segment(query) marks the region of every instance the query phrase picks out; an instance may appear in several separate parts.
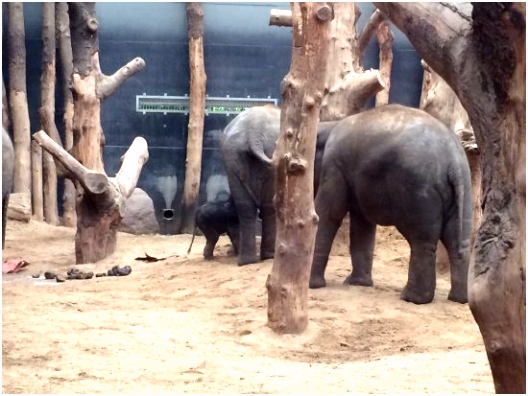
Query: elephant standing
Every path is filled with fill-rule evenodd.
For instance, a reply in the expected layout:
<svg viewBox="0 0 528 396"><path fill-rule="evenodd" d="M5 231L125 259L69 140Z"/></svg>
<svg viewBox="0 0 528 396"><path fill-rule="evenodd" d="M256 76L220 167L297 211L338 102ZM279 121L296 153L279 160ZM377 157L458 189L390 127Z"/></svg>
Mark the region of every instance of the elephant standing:
<svg viewBox="0 0 528 396"><path fill-rule="evenodd" d="M275 211L273 206L274 186L274 171L271 163L276 141L280 131L280 108L273 106L263 106L253 107L242 112L226 126L221 144L221 152L228 179L229 187L238 214L240 230L238 264L245 265L274 257L275 233ZM262 220L262 233L260 255L256 255L256 224L258 211Z"/></svg>
<svg viewBox="0 0 528 396"><path fill-rule="evenodd" d="M394 225L410 244L411 252L407 284L400 295L403 300L419 304L431 302L434 297L436 282L435 259L438 240L442 241L448 252L451 264L451 288L448 299L462 303L467 302L467 280L470 249L469 244L472 216L472 200L470 170L464 150L457 137L439 121L423 111L398 105L388 105L348 117L335 125L326 145L323 157L321 180L315 201L315 209L320 218L309 284L311 288L325 287L324 275L333 240L346 214L350 212L350 250L353 270L344 283L352 285L373 286L372 267L376 225Z"/></svg>
<svg viewBox="0 0 528 396"><path fill-rule="evenodd" d="M2 248L4 248L7 217L7 210L11 191L12 192L14 177L15 156L12 142L6 130L3 127L2 148Z"/></svg>
<svg viewBox="0 0 528 396"><path fill-rule="evenodd" d="M274 257L276 229L276 217L273 199L275 192L275 171L271 163L276 141L280 132L280 110L277 106L267 106L253 107L244 111L231 121L225 129L221 146L221 150L231 192L238 214L240 231L238 265L245 265ZM332 128L337 122L319 122L316 153L315 170L315 187L317 187L317 177L322 151ZM262 221L262 233L260 258L257 254L256 243L256 227L257 213Z"/></svg>

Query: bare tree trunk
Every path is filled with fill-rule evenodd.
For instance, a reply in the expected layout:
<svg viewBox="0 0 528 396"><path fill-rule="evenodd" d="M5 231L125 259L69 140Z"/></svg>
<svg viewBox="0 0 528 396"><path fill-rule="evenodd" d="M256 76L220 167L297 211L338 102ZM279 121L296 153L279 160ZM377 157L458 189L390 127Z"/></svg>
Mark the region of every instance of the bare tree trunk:
<svg viewBox="0 0 528 396"><path fill-rule="evenodd" d="M72 83L74 106L73 131L74 140L72 152L76 160L85 167L98 174L105 175L102 154L104 143L104 137L100 121L101 102L110 95L127 79L142 69L146 65L141 58L136 58L110 76L104 75L100 70L99 55L98 23L95 12L95 3L69 3L70 28L72 37L73 65ZM78 191L77 207L77 231L75 241L76 260L78 264L99 261L115 251L117 228L122 218L124 205L127 195L118 189L117 192L110 188L98 193L87 191L84 185L78 181L76 186ZM120 195L121 199L116 199L115 194Z"/></svg>
<svg viewBox="0 0 528 396"><path fill-rule="evenodd" d="M390 24L386 19L379 24L377 31L377 37L380 49L379 58L379 69L384 82L385 82L385 86L382 91L378 92L376 95L375 106L377 107L389 104L389 97L391 82L391 75L393 56L392 46L394 40L394 36L390 28Z"/></svg>
<svg viewBox="0 0 528 396"><path fill-rule="evenodd" d="M204 64L203 35L203 10L200 3L186 3L187 10L189 45L190 79L190 102L186 162L186 170L183 196L181 233L193 233L196 208L197 208L201 171L205 107L206 76Z"/></svg>
<svg viewBox="0 0 528 396"><path fill-rule="evenodd" d="M385 83L378 70L363 70L363 63L364 51L372 35L370 31L374 31L383 18L379 12L372 16L361 36L357 34L356 25L361 13L357 3L336 2L334 6L334 18L331 23L332 29L332 38L329 48L327 75L326 80L326 93L323 100L320 117L320 121L335 121L357 113L363 109L367 101L374 95L385 87ZM271 10L270 25L287 26L291 21L291 11Z"/></svg>
<svg viewBox="0 0 528 396"><path fill-rule="evenodd" d="M526 3L460 3L375 3L408 38L426 63L446 81L455 92L469 115L481 156L482 166L482 222L476 237L469 270L469 306L483 337L497 393L526 393L526 297L525 293L526 253L526 47Z"/></svg>
<svg viewBox="0 0 528 396"><path fill-rule="evenodd" d="M9 101L12 124L14 149L16 158L14 184L14 192L25 194L29 200L31 193L31 157L30 124L28 108L26 84L26 58L23 3L18 2L8 3L8 42L9 64Z"/></svg>
<svg viewBox="0 0 528 396"><path fill-rule="evenodd" d="M43 11L43 27L42 38L43 42L42 59L41 94L41 102L42 110L49 114L49 118L54 125L53 119L55 112L55 57L56 51L55 28L55 3L42 3ZM50 224L55 225L59 224L58 216L57 193L57 171L53 159L49 153L42 152L43 184L44 212L45 221ZM49 128L45 129L44 124L40 126L51 136Z"/></svg>
<svg viewBox="0 0 528 396"><path fill-rule="evenodd" d="M43 164L42 155L42 148L35 142L31 142L31 161L33 165L31 169L32 173L32 200L27 200L28 202L32 202L33 212L33 218L37 221L44 221L43 187L42 162ZM31 213L31 204L30 206L30 215Z"/></svg>
<svg viewBox="0 0 528 396"><path fill-rule="evenodd" d="M281 88L284 99L281 114L281 130L273 157L273 164L276 174L275 202L277 218L276 254L272 270L267 279L266 285L268 292L268 326L278 333L301 333L308 325L307 305L309 273L313 254L318 219L313 202L313 173L316 139L316 132L326 76L326 69L333 11L329 3L292 3L293 33L293 50L290 71L281 84Z"/></svg>
<svg viewBox="0 0 528 396"><path fill-rule="evenodd" d="M73 68L73 60L69 22L68 7L67 3L55 2L56 12L56 24L58 47L61 65L63 86L64 108L64 114L63 118L64 124L64 149L71 153L73 145L73 118L74 110L72 93L70 87L71 79ZM77 222L77 218L75 206L75 195L76 197L75 187L72 181L68 179L64 179L63 208L62 225L69 227L74 227Z"/></svg>

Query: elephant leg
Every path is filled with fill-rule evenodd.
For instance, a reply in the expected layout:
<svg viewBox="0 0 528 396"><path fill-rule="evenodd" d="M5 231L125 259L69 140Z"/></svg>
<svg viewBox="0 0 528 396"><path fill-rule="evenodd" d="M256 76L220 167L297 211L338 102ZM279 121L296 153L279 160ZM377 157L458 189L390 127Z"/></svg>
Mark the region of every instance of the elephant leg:
<svg viewBox="0 0 528 396"><path fill-rule="evenodd" d="M246 189L244 182L236 175L228 173L228 177L231 194L238 216L239 229L238 248L238 266L254 263L258 263L261 259L257 256L256 239L256 230L257 208L256 204Z"/></svg>
<svg viewBox="0 0 528 396"><path fill-rule="evenodd" d="M233 256L238 255L239 251L239 230L238 223L235 225L228 225L227 229L227 233L229 237L231 242L231 246L228 252L229 255Z"/></svg>
<svg viewBox="0 0 528 396"><path fill-rule="evenodd" d="M468 303L468 271L470 256L470 250L469 239L461 240L461 252L458 251L457 236L458 219L454 215L446 224L442 232L441 239L448 253L450 263L451 289L448 296L449 300L461 303Z"/></svg>
<svg viewBox="0 0 528 396"><path fill-rule="evenodd" d="M436 285L436 255L437 243L421 240L409 241L411 249L411 253L408 274L408 281L401 294L401 299L405 301L417 304L426 304L431 302L434 297Z"/></svg>
<svg viewBox="0 0 528 396"><path fill-rule="evenodd" d="M340 175L339 170L329 173L333 175L332 179L323 179L319 187L316 198L314 203L316 212L319 217L319 222L316 237L313 261L312 263L309 284L310 289L325 287L326 283L324 276L329 256L334 239L343 219L348 211L348 195L346 182Z"/></svg>
<svg viewBox="0 0 528 396"><path fill-rule="evenodd" d="M7 224L7 212L9 199L9 195L5 195L2 200L2 249L4 248L5 244L6 222Z"/></svg>
<svg viewBox="0 0 528 396"><path fill-rule="evenodd" d="M260 213L262 221L262 227L261 250L261 260L271 259L274 258L275 241L276 231L276 218L275 211L272 205L267 205L262 207Z"/></svg>
<svg viewBox="0 0 528 396"><path fill-rule="evenodd" d="M376 224L369 221L360 214L351 212L350 219L350 251L352 263L352 273L345 279L344 284L364 286L373 286L372 273L373 255L375 243L376 228Z"/></svg>
<svg viewBox="0 0 528 396"><path fill-rule="evenodd" d="M214 226L204 225L202 224L198 226L202 231L206 239L206 244L204 248L203 254L205 259L209 260L213 259L214 255L214 249L219 239L220 234L217 231Z"/></svg>

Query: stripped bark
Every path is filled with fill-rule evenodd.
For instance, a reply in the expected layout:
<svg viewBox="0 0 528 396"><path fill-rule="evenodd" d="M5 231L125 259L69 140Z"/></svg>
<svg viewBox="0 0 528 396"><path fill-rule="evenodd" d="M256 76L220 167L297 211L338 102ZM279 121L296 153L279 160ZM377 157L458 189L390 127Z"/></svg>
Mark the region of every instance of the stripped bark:
<svg viewBox="0 0 528 396"><path fill-rule="evenodd" d="M62 89L64 101L64 114L63 118L64 128L64 147L66 151L71 152L73 145L73 116L74 112L72 92L70 88L73 69L73 60L69 22L68 7L67 3L55 2L56 12L56 31L59 56L62 73ZM75 187L72 181L68 179L64 179L64 191L62 199L63 210L62 225L69 227L75 227L77 220L75 205Z"/></svg>
<svg viewBox="0 0 528 396"><path fill-rule="evenodd" d="M375 105L377 107L389 104L389 97L391 82L391 75L393 56L392 45L393 47L394 36L390 28L390 24L386 19L379 24L377 31L377 40L380 48L379 57L379 70L382 78L385 83L384 88L376 94Z"/></svg>
<svg viewBox="0 0 528 396"><path fill-rule="evenodd" d="M31 195L31 156L30 123L27 98L26 81L26 57L23 4L19 2L8 3L8 38L7 42L8 48L9 63L8 67L9 73L9 85L8 89L10 112L12 124L13 140L16 162L15 166L14 187L14 192L18 193L27 194L29 199Z"/></svg>
<svg viewBox="0 0 528 396"><path fill-rule="evenodd" d="M72 84L74 110L72 156L83 166L98 174L105 175L102 153L104 137L100 121L101 102L112 93L127 79L142 69L146 63L140 58L136 58L110 76L105 75L100 71L98 24L95 11L95 3L69 3L70 30L72 39L73 67ZM117 228L122 218L122 210L125 202L123 192L119 190L111 189L101 194L90 193L77 179L76 186L78 199L76 203L77 221L77 231L75 240L76 260L78 264L99 261L115 251ZM121 198L115 197L121 194Z"/></svg>
<svg viewBox="0 0 528 396"><path fill-rule="evenodd" d="M301 333L307 327L308 321L307 309L308 291L308 282L318 220L313 201L313 173L316 139L316 132L325 85L328 50L333 12L330 3L292 3L293 27L293 50L290 70L281 85L283 100L281 115L281 129L272 161L276 173L275 192L275 202L277 221L277 232L274 264L266 282L268 293L268 326L277 333Z"/></svg>
<svg viewBox="0 0 528 396"><path fill-rule="evenodd" d="M200 3L186 3L188 23L189 56L190 72L190 101L186 161L186 168L182 207L182 225L179 233L193 233L194 229L195 213L197 209L201 170L205 108L205 95L207 78L204 65L203 20L204 16L202 7Z"/></svg>
<svg viewBox="0 0 528 396"><path fill-rule="evenodd" d="M386 83L378 71L373 69L365 71L363 67L364 49L373 35L368 30L374 31L382 18L379 12L375 12L366 26L366 30L358 37L356 25L361 13L357 3L339 3L334 3L334 18L331 23L332 29L332 38L329 48L326 88L321 110L320 121L335 121L360 112L371 97L386 87ZM291 18L291 11L272 10L272 15L270 19L270 25L285 26Z"/></svg>
<svg viewBox="0 0 528 396"><path fill-rule="evenodd" d="M482 334L497 393L526 393L526 297L525 293L526 251L526 3L374 3L408 38L425 62L450 85L467 111L480 152L482 164L482 221L476 237L469 270L469 306Z"/></svg>
<svg viewBox="0 0 528 396"><path fill-rule="evenodd" d="M50 2L42 4L43 15L42 18L42 39L43 43L42 58L41 93L41 110L47 113L49 122L53 124L53 129L58 137L53 119L55 112L55 57L56 53L55 24L55 4ZM59 225L57 197L57 189L58 185L57 172L53 159L48 153L42 152L42 161L43 192L44 212L44 218L47 223L54 225ZM41 127L49 134L53 133L50 129L51 126L44 126L41 120Z"/></svg>

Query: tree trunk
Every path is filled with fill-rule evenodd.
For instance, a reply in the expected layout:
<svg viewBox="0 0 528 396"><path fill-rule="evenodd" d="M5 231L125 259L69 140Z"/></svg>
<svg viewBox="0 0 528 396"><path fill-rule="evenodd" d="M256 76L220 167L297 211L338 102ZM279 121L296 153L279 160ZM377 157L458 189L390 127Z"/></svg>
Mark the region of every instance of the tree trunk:
<svg viewBox="0 0 528 396"><path fill-rule="evenodd" d="M69 3L70 29L72 37L73 61L72 87L74 108L73 127L73 135L74 139L72 151L74 157L81 165L98 174L105 175L102 154L104 143L104 136L100 121L101 102L110 95L127 79L143 68L145 64L141 58L136 58L110 76L106 76L100 71L99 56L98 22L95 13L95 3ZM99 261L115 251L117 228L121 220L126 195L122 194L119 200L113 197L121 190L106 189L101 193L94 193L78 182L76 187L78 194L76 210L77 214L77 231L75 240L76 260L78 264Z"/></svg>
<svg viewBox="0 0 528 396"><path fill-rule="evenodd" d="M357 3L347 3L339 2L334 4L334 18L331 24L331 34L332 38L329 48L328 60L329 64L327 70L325 95L321 107L320 121L333 121L342 119L350 115L360 112L370 98L385 87L385 83L379 72L373 69L365 71L363 67L363 61L364 51L372 35L368 32L375 29L382 19L379 12L371 18L361 36L357 34L356 25L361 13ZM291 26L291 11L272 10L269 25Z"/></svg>
<svg viewBox="0 0 528 396"><path fill-rule="evenodd" d="M16 162L15 166L14 187L14 192L26 194L31 197L31 153L30 130L30 123L27 98L26 83L26 58L23 3L18 2L8 3L8 31L9 79L9 101L12 124L14 146Z"/></svg>
<svg viewBox="0 0 528 396"><path fill-rule="evenodd" d="M375 3L408 38L426 63L446 81L456 93L468 113L481 156L482 182L482 222L476 237L469 270L469 306L483 337L497 393L526 393L526 321L525 278L526 228L526 71L525 48L526 3L463 3L456 6L451 3Z"/></svg>
<svg viewBox="0 0 528 396"><path fill-rule="evenodd" d="M33 209L33 218L37 221L44 221L43 189L42 161L42 150L40 146L34 142L31 142L31 163L34 165L31 167L32 175L32 189L31 200L27 200L32 204L28 205L31 213L31 206Z"/></svg>
<svg viewBox="0 0 528 396"><path fill-rule="evenodd" d="M42 3L43 15L42 22L43 26L42 37L43 44L42 55L41 98L41 102L42 110L48 114L50 119L54 126L53 118L55 113L55 59L56 51L55 28L55 3ZM47 223L54 225L59 225L58 215L57 194L57 171L53 159L49 153L43 151L42 158L43 192L44 204L44 218ZM41 128L45 130L48 134L51 134L49 127L47 129L41 122Z"/></svg>
<svg viewBox="0 0 528 396"><path fill-rule="evenodd" d="M68 7L67 3L55 2L56 10L56 31L62 74L62 83L64 102L64 114L63 118L64 126L64 148L70 153L73 146L73 118L74 110L72 93L70 87L71 79L73 68L73 59L69 23ZM77 222L77 218L75 206L75 187L72 181L64 178L63 209L62 225L69 227L74 227Z"/></svg>
<svg viewBox="0 0 528 396"><path fill-rule="evenodd" d="M379 25L377 29L377 39L380 47L379 58L379 70L385 84L384 88L376 94L375 105L377 107L389 104L389 97L391 82L391 75L393 56L392 46L394 40L394 36L390 28L388 21L384 20Z"/></svg>
<svg viewBox="0 0 528 396"><path fill-rule="evenodd" d="M205 107L206 76L204 64L203 35L203 10L200 3L186 3L188 23L189 54L190 70L190 102L186 160L186 169L182 208L182 222L181 233L193 233L195 216L199 196L201 170Z"/></svg>
<svg viewBox="0 0 528 396"><path fill-rule="evenodd" d="M330 3L292 3L293 35L293 50L290 71L281 84L282 95L284 99L281 112L281 130L273 157L273 164L276 174L275 202L277 217L276 255L271 272L267 279L266 285L268 292L268 326L277 333L301 333L308 325L307 304L309 274L313 253L318 219L313 202L313 173L316 139L316 132L325 82L328 51L333 13Z"/></svg>

